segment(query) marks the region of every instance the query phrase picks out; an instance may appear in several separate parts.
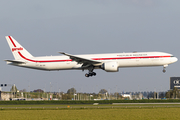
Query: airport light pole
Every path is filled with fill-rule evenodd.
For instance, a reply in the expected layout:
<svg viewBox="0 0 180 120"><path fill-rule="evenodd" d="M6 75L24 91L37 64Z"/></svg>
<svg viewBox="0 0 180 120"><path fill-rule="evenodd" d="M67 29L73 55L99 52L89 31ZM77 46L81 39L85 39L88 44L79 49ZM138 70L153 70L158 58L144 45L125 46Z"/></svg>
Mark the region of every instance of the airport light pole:
<svg viewBox="0 0 180 120"><path fill-rule="evenodd" d="M14 89L13 87L14 91L13 89L14 95L15 97L15 91L14 93L15 89L15 83L14 85Z"/></svg>
<svg viewBox="0 0 180 120"><path fill-rule="evenodd" d="M117 84L116 86L116 101L117 99Z"/></svg>
<svg viewBox="0 0 180 120"><path fill-rule="evenodd" d="M111 100L110 95L110 88L109 91L109 100Z"/></svg>
<svg viewBox="0 0 180 120"><path fill-rule="evenodd" d="M1 99L1 86L0 88L0 101Z"/></svg>
<svg viewBox="0 0 180 120"><path fill-rule="evenodd" d="M59 97L61 100L60 90L59 88Z"/></svg>
<svg viewBox="0 0 180 120"><path fill-rule="evenodd" d="M51 92L51 81L50 83L50 94Z"/></svg>

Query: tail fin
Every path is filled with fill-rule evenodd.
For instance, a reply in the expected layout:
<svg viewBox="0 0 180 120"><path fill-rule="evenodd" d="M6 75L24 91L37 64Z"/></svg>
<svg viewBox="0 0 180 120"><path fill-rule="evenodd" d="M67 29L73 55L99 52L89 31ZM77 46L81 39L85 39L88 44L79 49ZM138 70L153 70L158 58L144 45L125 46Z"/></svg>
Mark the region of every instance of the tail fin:
<svg viewBox="0 0 180 120"><path fill-rule="evenodd" d="M26 58L27 56L27 58L34 57L22 46L11 36L5 36L6 39L12 52L15 59L16 60L23 60L21 59L25 60L19 55L23 54Z"/></svg>

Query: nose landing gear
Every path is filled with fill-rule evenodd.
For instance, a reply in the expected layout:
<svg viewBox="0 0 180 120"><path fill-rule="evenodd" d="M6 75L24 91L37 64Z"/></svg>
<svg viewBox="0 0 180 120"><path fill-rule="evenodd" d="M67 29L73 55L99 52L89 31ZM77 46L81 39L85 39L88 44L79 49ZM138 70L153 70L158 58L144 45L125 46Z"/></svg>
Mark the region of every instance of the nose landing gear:
<svg viewBox="0 0 180 120"><path fill-rule="evenodd" d="M164 65L163 68L163 73L167 72L165 71L167 70L165 70L168 65Z"/></svg>

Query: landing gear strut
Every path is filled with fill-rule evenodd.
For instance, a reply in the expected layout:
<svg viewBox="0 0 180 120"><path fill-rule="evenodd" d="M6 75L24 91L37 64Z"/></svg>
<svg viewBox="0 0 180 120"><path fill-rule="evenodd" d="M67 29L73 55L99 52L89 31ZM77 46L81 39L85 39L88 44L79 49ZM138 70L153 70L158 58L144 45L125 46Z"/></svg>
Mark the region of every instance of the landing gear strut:
<svg viewBox="0 0 180 120"><path fill-rule="evenodd" d="M86 73L85 76L85 77L96 76L96 74L97 73L93 72L94 68L95 67L91 66L88 68L89 72L90 73Z"/></svg>
<svg viewBox="0 0 180 120"><path fill-rule="evenodd" d="M163 73L167 72L165 71L167 70L165 70L168 65L164 65L163 68Z"/></svg>

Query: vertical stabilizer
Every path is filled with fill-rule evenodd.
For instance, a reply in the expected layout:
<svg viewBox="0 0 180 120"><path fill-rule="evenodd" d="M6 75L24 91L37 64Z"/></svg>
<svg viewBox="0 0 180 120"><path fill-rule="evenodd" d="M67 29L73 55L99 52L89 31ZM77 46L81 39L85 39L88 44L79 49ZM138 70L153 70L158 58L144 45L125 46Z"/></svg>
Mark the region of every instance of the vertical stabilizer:
<svg viewBox="0 0 180 120"><path fill-rule="evenodd" d="M11 36L5 36L6 39L8 43L13 55L16 61L17 60L24 60L22 56L21 55L25 56L25 57L29 58L34 57L22 46Z"/></svg>

